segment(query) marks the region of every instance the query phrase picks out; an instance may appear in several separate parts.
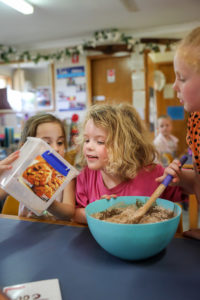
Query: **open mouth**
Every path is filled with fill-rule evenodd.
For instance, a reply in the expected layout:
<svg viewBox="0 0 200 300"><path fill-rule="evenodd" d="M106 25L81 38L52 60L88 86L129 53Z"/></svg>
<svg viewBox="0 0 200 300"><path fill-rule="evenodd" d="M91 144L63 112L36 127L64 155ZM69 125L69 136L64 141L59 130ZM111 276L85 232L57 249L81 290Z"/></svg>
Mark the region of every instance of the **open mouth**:
<svg viewBox="0 0 200 300"><path fill-rule="evenodd" d="M87 155L87 159L91 160L95 159L99 159L98 158L97 156Z"/></svg>

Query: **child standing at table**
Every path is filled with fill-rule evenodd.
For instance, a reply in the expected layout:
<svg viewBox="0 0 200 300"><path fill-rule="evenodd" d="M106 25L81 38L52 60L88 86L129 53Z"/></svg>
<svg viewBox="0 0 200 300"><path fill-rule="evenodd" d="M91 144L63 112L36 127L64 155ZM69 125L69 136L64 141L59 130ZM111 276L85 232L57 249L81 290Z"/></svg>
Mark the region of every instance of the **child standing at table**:
<svg viewBox="0 0 200 300"><path fill-rule="evenodd" d="M83 223L86 223L85 209L86 205L103 197L110 198L114 195L121 196L150 196L159 185L155 180L158 176L163 174L164 168L160 165L154 163L157 153L148 136L149 135L143 123L134 107L128 104L115 105L104 105L94 105L88 111L83 125L83 129L80 135L80 144L83 154L83 160L85 167L77 177L76 188L76 196L77 206L75 214L75 221ZM181 189L168 186L161 196L161 198L168 199L174 201L182 201L182 193Z"/></svg>
<svg viewBox="0 0 200 300"><path fill-rule="evenodd" d="M161 160L164 166L164 155L162 154L168 154L172 159L176 157L178 145L178 138L171 134L172 130L172 122L171 118L167 115L163 115L159 117L157 121L157 126L158 134L155 138L154 140L154 144L156 148L160 155Z"/></svg>
<svg viewBox="0 0 200 300"><path fill-rule="evenodd" d="M42 114L37 114L28 119L25 124L24 128L21 134L20 146L22 146L26 141L28 137L35 137L43 139L46 142L58 153L64 158L65 150L67 147L67 142L64 124L62 121L51 114L44 113ZM46 218L52 218L53 216L59 219L70 219L74 215L75 209L75 180L73 179L65 188L63 192L59 196L50 206L44 216ZM37 217L29 209L25 207L23 203L20 203L19 208L18 215L25 217ZM12 154L11 157L8 157L6 162L11 163L13 158L12 155L16 156L16 154Z"/></svg>
<svg viewBox="0 0 200 300"><path fill-rule="evenodd" d="M184 187L188 193L196 194L198 200L200 203L200 26L186 36L180 43L177 48L174 60L174 68L176 77L174 85L174 89L177 93L177 96L184 107L184 109L190 113L188 121L187 135L186 140L193 153L193 170L189 170L179 169L180 163L178 160L174 160L165 170L164 176L159 177L157 182L161 182L166 175L170 174L174 176L173 182L178 185ZM186 236L192 237L200 239L200 229L184 232Z"/></svg>

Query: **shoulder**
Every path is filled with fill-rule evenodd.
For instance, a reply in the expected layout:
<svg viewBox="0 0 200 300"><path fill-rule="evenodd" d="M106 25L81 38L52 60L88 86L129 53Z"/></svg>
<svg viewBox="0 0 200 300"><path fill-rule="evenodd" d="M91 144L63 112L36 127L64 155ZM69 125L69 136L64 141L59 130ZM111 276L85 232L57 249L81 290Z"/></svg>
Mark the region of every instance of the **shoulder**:
<svg viewBox="0 0 200 300"><path fill-rule="evenodd" d="M150 165L149 165L144 168L139 172L141 175L145 175L145 174L149 176L149 173L151 173L151 175L159 176L163 174L164 170L164 167L162 165L158 164L152 164Z"/></svg>
<svg viewBox="0 0 200 300"><path fill-rule="evenodd" d="M200 122L200 112L194 112L190 113L188 120L188 126L191 126L189 125L193 126L195 124Z"/></svg>
<svg viewBox="0 0 200 300"><path fill-rule="evenodd" d="M159 142L163 141L164 137L159 133L155 138L154 140L154 144L159 143Z"/></svg>
<svg viewBox="0 0 200 300"><path fill-rule="evenodd" d="M90 181L97 178L98 175L98 171L89 169L90 168L86 167L82 170L81 171L77 177L77 180L90 180Z"/></svg>
<svg viewBox="0 0 200 300"><path fill-rule="evenodd" d="M175 136L174 135L170 135L171 140L176 143L178 143L179 139Z"/></svg>

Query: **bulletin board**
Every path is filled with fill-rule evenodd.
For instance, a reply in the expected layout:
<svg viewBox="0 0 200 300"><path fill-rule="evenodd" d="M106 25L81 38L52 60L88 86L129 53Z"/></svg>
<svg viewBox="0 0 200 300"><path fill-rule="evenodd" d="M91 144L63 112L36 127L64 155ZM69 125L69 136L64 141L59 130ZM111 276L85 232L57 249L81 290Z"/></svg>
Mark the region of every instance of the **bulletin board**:
<svg viewBox="0 0 200 300"><path fill-rule="evenodd" d="M76 67L72 67L60 68L56 69L56 98L57 110L60 111L65 111L82 110L86 108L86 99L87 101L86 92L86 84L85 67L83 66L74 66Z"/></svg>

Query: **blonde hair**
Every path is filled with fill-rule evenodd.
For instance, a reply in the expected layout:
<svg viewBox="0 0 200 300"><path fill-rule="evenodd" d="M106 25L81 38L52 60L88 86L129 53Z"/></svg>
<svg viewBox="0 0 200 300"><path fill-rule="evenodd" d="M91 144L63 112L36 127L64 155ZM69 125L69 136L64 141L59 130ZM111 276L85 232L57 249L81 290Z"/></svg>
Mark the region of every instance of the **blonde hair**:
<svg viewBox="0 0 200 300"><path fill-rule="evenodd" d="M193 67L196 72L200 72L200 27L196 27L198 28L193 29L187 36L180 41L177 45L176 53L182 57L183 57L186 62L191 66Z"/></svg>
<svg viewBox="0 0 200 300"><path fill-rule="evenodd" d="M170 116L168 115L160 115L157 119L157 127L159 125L159 121L165 119L166 121L166 119L170 121L171 123L172 121L172 120Z"/></svg>
<svg viewBox="0 0 200 300"><path fill-rule="evenodd" d="M149 137L149 133L146 128L144 123L137 112L134 107L125 103L124 104L112 105L107 104L101 105L95 105L91 106L86 115L85 120L81 129L78 141L82 150L84 143L83 135L85 126L88 120L92 120L97 127L104 129L107 133L107 138L105 143L108 153L108 163L105 170L110 174L119 176L125 179L129 179L134 178L141 169L153 163L156 157L157 153Z"/></svg>
<svg viewBox="0 0 200 300"><path fill-rule="evenodd" d="M26 141L28 136L29 137L36 137L37 129L40 124L49 123L55 123L60 125L63 134L64 140L64 145L66 150L67 148L67 142L66 131L64 123L60 119L56 117L51 114L47 113L40 113L31 117L27 120L21 133L21 137L19 146L22 146Z"/></svg>

